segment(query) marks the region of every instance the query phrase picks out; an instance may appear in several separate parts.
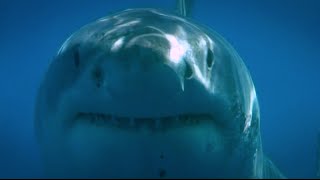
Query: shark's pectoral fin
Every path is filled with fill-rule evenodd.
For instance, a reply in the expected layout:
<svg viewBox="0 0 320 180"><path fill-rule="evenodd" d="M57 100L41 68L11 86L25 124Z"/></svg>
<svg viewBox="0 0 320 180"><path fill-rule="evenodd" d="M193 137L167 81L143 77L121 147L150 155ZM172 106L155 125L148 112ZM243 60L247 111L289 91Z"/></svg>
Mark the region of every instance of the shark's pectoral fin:
<svg viewBox="0 0 320 180"><path fill-rule="evenodd" d="M286 179L286 178L274 164L268 157L264 156L263 161L264 161L263 174L263 178L266 179Z"/></svg>

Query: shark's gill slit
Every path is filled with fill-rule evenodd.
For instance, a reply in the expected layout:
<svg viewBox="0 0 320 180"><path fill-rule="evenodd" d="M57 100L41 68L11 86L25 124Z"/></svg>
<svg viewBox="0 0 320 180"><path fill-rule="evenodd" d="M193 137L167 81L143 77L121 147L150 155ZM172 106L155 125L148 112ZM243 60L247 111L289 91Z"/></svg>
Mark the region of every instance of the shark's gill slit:
<svg viewBox="0 0 320 180"><path fill-rule="evenodd" d="M104 76L103 71L99 66L98 68L98 66L94 68L92 72L92 77L97 87L99 88L103 85L104 79L103 74Z"/></svg>

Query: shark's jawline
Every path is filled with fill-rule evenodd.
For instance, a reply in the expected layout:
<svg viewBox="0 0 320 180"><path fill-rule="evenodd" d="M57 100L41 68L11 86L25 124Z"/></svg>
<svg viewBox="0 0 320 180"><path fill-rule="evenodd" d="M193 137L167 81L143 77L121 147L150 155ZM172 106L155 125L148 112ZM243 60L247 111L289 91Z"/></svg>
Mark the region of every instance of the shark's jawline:
<svg viewBox="0 0 320 180"><path fill-rule="evenodd" d="M214 123L214 118L209 114L183 114L174 116L160 117L145 117L141 118L133 117L117 116L109 114L97 113L78 113L75 118L74 123L83 122L87 122L93 125L100 127L106 126L109 127L115 127L124 130L135 130L141 127L145 127L151 130L156 131L169 130L173 130L177 128L182 128L188 126L197 126L201 124L205 124Z"/></svg>

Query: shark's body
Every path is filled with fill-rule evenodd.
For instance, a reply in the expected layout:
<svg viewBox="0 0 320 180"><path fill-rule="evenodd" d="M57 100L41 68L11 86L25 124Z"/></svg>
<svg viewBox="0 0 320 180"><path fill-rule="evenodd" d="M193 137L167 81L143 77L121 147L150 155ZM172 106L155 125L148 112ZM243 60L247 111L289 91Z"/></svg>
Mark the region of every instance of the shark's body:
<svg viewBox="0 0 320 180"><path fill-rule="evenodd" d="M36 127L37 135L43 151L48 175L55 177L103 177L156 178L160 177L177 178L232 178L277 178L283 176L267 157L263 156L260 131L259 107L253 82L247 69L236 51L217 33L182 17L151 9L130 9L100 19L85 26L71 36L63 45L49 68L39 90L36 107Z"/></svg>

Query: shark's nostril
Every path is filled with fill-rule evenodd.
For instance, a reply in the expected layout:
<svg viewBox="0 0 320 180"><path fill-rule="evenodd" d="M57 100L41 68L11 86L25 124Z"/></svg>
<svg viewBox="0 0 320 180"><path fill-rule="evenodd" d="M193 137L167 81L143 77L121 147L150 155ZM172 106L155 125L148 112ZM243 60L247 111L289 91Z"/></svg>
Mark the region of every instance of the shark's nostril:
<svg viewBox="0 0 320 180"><path fill-rule="evenodd" d="M103 85L104 79L103 74L103 70L99 67L95 67L92 72L92 77L97 87L99 88Z"/></svg>

